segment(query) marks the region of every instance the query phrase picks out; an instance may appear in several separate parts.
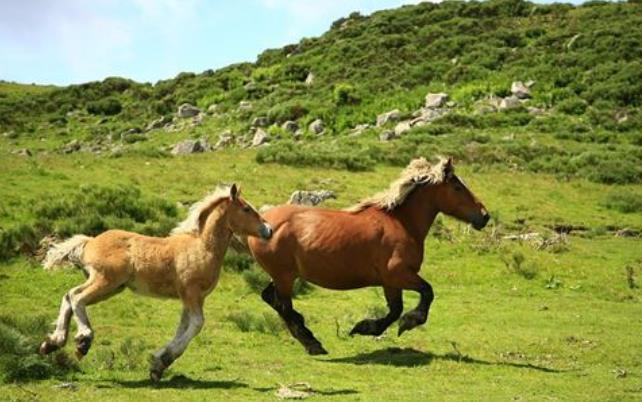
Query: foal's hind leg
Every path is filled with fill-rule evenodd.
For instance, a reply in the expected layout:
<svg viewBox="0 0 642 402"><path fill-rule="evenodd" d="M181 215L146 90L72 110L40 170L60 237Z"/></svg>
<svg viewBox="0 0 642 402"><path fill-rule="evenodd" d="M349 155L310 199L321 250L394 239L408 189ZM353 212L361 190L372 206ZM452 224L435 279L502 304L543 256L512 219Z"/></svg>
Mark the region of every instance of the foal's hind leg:
<svg viewBox="0 0 642 402"><path fill-rule="evenodd" d="M293 308L292 301L292 289L293 281L289 286L285 285L278 290L272 281L264 290L261 295L263 300L276 310L285 322L291 334L305 347L308 354L313 355L327 354L321 343L316 339L311 331L305 326L304 317Z"/></svg>
<svg viewBox="0 0 642 402"><path fill-rule="evenodd" d="M402 295L401 289L388 287L384 287L384 293L389 310L388 314L384 317L377 319L364 319L356 324L350 333L351 336L356 334L363 335L371 335L376 336L380 335L395 321L399 318L403 310Z"/></svg>
<svg viewBox="0 0 642 402"><path fill-rule="evenodd" d="M76 346L76 356L80 359L86 355L90 349L93 338L93 333L86 310L86 306L105 300L118 293L124 289L123 285L124 281L116 281L105 277L92 271L88 280L82 287L76 288L69 292L69 296L70 302L78 328L75 338Z"/></svg>
<svg viewBox="0 0 642 402"><path fill-rule="evenodd" d="M78 288L74 288L63 296L58 317L56 323L56 327L53 333L47 336L46 340L40 345L39 352L42 354L48 354L64 346L67 340L70 321L73 312L72 309L70 299L70 293Z"/></svg>

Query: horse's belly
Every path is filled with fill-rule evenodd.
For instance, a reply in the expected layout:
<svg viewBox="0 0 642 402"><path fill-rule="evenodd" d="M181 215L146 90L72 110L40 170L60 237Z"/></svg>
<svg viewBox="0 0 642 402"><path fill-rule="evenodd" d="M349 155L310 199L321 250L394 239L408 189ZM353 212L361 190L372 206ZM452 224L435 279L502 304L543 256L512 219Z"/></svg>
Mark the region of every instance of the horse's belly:
<svg viewBox="0 0 642 402"><path fill-rule="evenodd" d="M308 252L301 258L297 258L297 267L299 272L299 276L307 281L326 288L335 289L351 289L370 286L381 285L381 280L377 268L377 263L369 258L358 258L359 253L339 253L333 254Z"/></svg>

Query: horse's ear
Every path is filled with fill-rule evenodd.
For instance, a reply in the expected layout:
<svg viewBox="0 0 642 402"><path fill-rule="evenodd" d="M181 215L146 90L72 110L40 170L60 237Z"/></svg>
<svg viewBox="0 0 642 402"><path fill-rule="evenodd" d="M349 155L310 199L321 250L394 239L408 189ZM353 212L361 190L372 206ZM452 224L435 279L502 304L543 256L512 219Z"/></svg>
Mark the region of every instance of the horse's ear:
<svg viewBox="0 0 642 402"><path fill-rule="evenodd" d="M443 166L443 170L444 176L446 179L450 179L454 174L454 169L453 158L449 157L446 161Z"/></svg>
<svg viewBox="0 0 642 402"><path fill-rule="evenodd" d="M236 185L237 184L232 184L231 188L230 189L230 198L232 201L236 201L238 197L239 191Z"/></svg>

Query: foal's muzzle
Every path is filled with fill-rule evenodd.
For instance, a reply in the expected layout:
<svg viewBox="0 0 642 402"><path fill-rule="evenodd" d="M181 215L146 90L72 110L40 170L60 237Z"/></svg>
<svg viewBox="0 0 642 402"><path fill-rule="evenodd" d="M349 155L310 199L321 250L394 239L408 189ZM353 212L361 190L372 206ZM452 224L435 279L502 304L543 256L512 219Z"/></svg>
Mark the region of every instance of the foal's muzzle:
<svg viewBox="0 0 642 402"><path fill-rule="evenodd" d="M266 223L264 223L259 226L259 231L258 229L259 234L262 239L267 240L271 238L273 233L273 231L270 225Z"/></svg>

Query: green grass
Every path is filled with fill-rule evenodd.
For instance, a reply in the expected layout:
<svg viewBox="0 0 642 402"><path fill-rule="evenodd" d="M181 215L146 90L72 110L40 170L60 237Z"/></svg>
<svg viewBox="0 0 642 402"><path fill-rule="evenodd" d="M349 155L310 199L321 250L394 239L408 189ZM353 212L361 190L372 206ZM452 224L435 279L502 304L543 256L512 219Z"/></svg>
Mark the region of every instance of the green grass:
<svg viewBox="0 0 642 402"><path fill-rule="evenodd" d="M127 292L88 309L97 337L88 356L69 369L51 369L43 379L29 379L0 385L2 400L145 400L155 398L170 400L274 400L278 386L306 381L316 392L314 399L355 400L543 400L636 400L642 393L641 289L630 287L626 267L631 266L638 285L642 282L642 250L638 238L616 238L610 230L621 227L642 229L642 213L606 207L617 193L641 194L641 185L605 185L582 180L559 181L552 176L490 168L479 169L463 163L457 170L497 219L483 232L476 232L449 218L440 218L439 237L429 235L421 275L431 282L437 295L428 325L396 337L396 323L379 339L347 336L358 320L381 312L385 304L380 288L338 292L317 288L298 297L294 304L331 355L311 358L276 319L276 314L263 301L243 276L252 271L236 258L228 258L219 285L206 302L204 330L170 369L158 388L147 381L147 357L172 337L179 317L180 303L141 297ZM30 160L6 154L0 155L1 226L12 226L33 219L32 205L39 200L64 198L86 185L136 187L144 197L159 197L170 204L194 202L219 182L239 182L246 197L256 205L283 203L295 189L329 188L339 196L326 204L337 209L385 187L398 173L400 168L378 165L371 171L357 173L312 167L307 168L255 163L255 151L230 151L182 158L149 158L131 153L116 159L85 154L39 155ZM0 316L16 320L55 319L62 293L84 280L79 271L44 272L37 263L21 257L0 263ZM549 226L558 224L585 226L588 230L569 235L567 248L554 252L529 243L500 240L503 234L535 231L550 236ZM530 279L505 264L506 257L519 254L536 274ZM44 334L44 327L32 324L25 353L35 359L35 347ZM407 311L418 302L417 296L407 291L404 296ZM74 390L59 385L70 382L75 386Z"/></svg>

